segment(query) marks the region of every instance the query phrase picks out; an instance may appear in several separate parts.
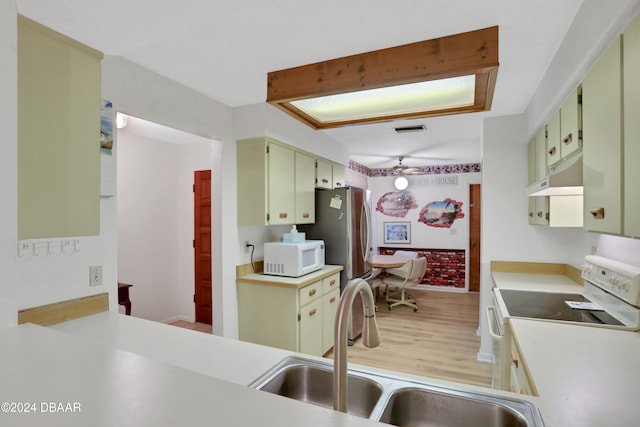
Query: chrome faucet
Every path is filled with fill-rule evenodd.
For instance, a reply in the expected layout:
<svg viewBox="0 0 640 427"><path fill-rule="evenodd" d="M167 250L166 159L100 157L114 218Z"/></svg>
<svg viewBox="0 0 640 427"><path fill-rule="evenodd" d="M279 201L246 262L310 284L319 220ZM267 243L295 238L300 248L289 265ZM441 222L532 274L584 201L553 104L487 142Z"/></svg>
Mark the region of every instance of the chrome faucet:
<svg viewBox="0 0 640 427"><path fill-rule="evenodd" d="M375 316L375 302L372 291L369 285L365 280L359 279L355 279L348 282L343 292L339 304L336 315L334 334L334 410L342 412L346 412L347 379L347 329L349 316L352 305L359 291L363 299L364 311L363 342L364 346L370 348L377 347L380 342L377 324Z"/></svg>

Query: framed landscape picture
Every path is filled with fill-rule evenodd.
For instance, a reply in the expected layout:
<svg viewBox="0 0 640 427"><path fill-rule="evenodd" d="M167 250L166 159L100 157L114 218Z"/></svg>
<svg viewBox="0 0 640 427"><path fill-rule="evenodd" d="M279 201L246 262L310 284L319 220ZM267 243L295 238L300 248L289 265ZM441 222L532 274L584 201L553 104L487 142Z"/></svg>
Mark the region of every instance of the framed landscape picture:
<svg viewBox="0 0 640 427"><path fill-rule="evenodd" d="M384 222L384 244L398 244L409 243L411 242L410 227L410 222Z"/></svg>

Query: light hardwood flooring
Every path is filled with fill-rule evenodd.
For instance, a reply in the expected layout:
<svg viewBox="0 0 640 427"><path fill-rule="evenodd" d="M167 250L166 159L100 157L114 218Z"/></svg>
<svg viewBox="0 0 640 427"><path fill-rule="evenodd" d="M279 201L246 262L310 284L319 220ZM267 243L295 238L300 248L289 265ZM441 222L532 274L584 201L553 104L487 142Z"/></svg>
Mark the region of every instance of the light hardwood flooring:
<svg viewBox="0 0 640 427"><path fill-rule="evenodd" d="M365 348L360 337L347 351L348 361L359 364L412 374L489 387L491 386L491 364L476 361L481 339L476 334L479 318L479 295L474 293L457 293L412 289L408 292L417 302L419 309L415 313L411 307L399 306L389 311L383 295L378 296L377 304L379 308L377 318L381 340L380 346L375 348ZM181 321L172 323L173 325L212 334L212 326L208 325ZM332 359L332 351L325 356Z"/></svg>
<svg viewBox="0 0 640 427"><path fill-rule="evenodd" d="M389 311L383 295L378 296L377 303L378 307L377 318L381 341L380 347L365 349L360 338L347 351L348 361L364 365L424 376L483 386L491 387L491 364L477 361L477 355L480 345L480 337L476 335L479 319L479 293L457 293L412 289L408 292L416 301L419 309L416 313L408 306L398 306ZM332 351L325 356L333 357Z"/></svg>
<svg viewBox="0 0 640 427"><path fill-rule="evenodd" d="M212 334L212 325L201 323L194 322L194 323L180 320L182 321L171 322L170 325L181 327L187 329L193 330L210 334Z"/></svg>

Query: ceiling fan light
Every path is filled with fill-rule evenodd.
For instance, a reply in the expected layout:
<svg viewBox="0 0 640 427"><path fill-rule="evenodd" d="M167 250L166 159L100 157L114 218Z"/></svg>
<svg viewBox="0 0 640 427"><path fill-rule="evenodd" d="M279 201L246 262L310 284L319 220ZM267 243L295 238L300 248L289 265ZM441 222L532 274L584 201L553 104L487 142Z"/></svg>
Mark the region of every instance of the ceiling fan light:
<svg viewBox="0 0 640 427"><path fill-rule="evenodd" d="M395 179L394 183L394 187L398 190L405 190L408 186L408 182L407 178L403 176L400 176Z"/></svg>

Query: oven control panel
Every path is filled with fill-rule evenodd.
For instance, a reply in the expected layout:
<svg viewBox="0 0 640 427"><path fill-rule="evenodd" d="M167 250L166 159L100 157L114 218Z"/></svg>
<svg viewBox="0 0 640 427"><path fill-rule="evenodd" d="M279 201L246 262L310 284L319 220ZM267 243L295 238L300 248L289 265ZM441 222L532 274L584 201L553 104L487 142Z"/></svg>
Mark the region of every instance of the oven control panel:
<svg viewBox="0 0 640 427"><path fill-rule="evenodd" d="M585 261L582 267L582 278L587 281L603 289L628 303L640 308L640 268L599 256L593 255L585 256Z"/></svg>

